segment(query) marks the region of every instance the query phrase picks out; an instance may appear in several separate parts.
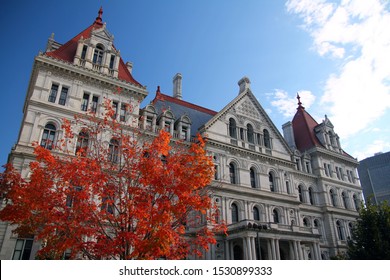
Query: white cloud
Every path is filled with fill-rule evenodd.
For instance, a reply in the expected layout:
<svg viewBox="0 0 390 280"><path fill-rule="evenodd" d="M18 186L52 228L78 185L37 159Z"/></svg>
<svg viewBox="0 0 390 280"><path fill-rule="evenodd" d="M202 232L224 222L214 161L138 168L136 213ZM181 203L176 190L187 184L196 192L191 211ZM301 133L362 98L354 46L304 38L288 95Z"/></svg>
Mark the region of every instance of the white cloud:
<svg viewBox="0 0 390 280"><path fill-rule="evenodd" d="M313 47L320 56L329 56L340 61L342 66L334 73L330 74L324 86L321 104L329 109L328 114L340 137L350 137L368 127L374 121L383 116L390 107L390 34L389 30L390 22L390 13L380 0L365 1L355 0L344 0L337 4L328 2L324 0L313 1L305 0L289 0L286 4L287 10L303 19L303 26L310 34L313 39Z"/></svg>
<svg viewBox="0 0 390 280"><path fill-rule="evenodd" d="M271 93L266 94L272 99L270 104L277 108L278 111L283 114L284 117L289 118L293 117L296 111L298 101L297 100L296 96L291 96L285 91L280 89L276 89ZM303 90L298 92L301 101L304 107L308 109L313 103L315 99L315 97L311 92L306 90Z"/></svg>
<svg viewBox="0 0 390 280"><path fill-rule="evenodd" d="M383 152L388 152L386 151L390 149L390 143L383 140L375 140L372 144L368 145L366 149L362 151L363 150L356 151L353 156L357 156L358 160L360 161L368 157L374 156L376 154L374 153Z"/></svg>

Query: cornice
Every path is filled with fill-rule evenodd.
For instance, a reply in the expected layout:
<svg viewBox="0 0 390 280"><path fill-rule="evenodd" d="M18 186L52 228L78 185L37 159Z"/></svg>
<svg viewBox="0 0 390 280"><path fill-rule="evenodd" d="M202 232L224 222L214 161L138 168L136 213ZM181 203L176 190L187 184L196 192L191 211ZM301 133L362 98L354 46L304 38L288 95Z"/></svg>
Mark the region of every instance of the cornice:
<svg viewBox="0 0 390 280"><path fill-rule="evenodd" d="M39 54L35 59L36 64L42 64L50 67L54 67L55 69L74 73L78 76L82 76L87 79L92 79L105 84L111 87L115 88L120 87L129 91L136 94L141 95L144 99L148 94L145 86L141 86L112 77L95 71L91 69L87 69L84 67L80 66L51 57L47 56L44 54Z"/></svg>
<svg viewBox="0 0 390 280"><path fill-rule="evenodd" d="M354 158L334 152L321 147L315 147L307 151L311 156L314 153L322 154L327 156L334 157L342 161L344 161L353 164L357 166L359 165L359 162Z"/></svg>
<svg viewBox="0 0 390 280"><path fill-rule="evenodd" d="M209 145L212 145L216 147L221 148L226 151L232 151L236 153L239 153L243 155L248 155L256 158L260 158L265 160L265 161L278 163L289 168L293 169L295 165L293 162L273 157L266 154L255 152L251 150L241 148L237 146L232 145L228 143L221 142L210 138L205 138L207 139L206 144L206 148L208 144Z"/></svg>

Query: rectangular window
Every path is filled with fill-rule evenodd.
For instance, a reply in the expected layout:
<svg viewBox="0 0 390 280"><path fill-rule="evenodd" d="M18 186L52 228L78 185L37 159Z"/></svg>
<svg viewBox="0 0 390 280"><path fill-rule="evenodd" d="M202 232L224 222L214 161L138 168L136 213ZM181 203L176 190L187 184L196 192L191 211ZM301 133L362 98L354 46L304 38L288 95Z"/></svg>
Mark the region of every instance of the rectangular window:
<svg viewBox="0 0 390 280"><path fill-rule="evenodd" d="M180 134L181 139L185 139L184 140L188 139L188 128L187 126L183 126L181 132L181 136Z"/></svg>
<svg viewBox="0 0 390 280"><path fill-rule="evenodd" d="M330 164L327 164L328 172L329 176L332 177L333 177L333 173L332 175L333 172Z"/></svg>
<svg viewBox="0 0 390 280"><path fill-rule="evenodd" d="M51 88L51 89L48 101L54 103L55 103L58 91L59 86L55 84L53 84Z"/></svg>
<svg viewBox="0 0 390 280"><path fill-rule="evenodd" d="M15 260L29 260L31 253L32 249L33 241L32 239L17 239L13 255L12 259Z"/></svg>
<svg viewBox="0 0 390 280"><path fill-rule="evenodd" d="M115 55L111 55L109 67L110 69L114 69L115 57Z"/></svg>
<svg viewBox="0 0 390 280"><path fill-rule="evenodd" d="M89 99L89 95L88 93L84 93L83 98L81 105L81 110L83 111L87 111L88 107Z"/></svg>
<svg viewBox="0 0 390 280"><path fill-rule="evenodd" d="M149 116L149 114L146 118L146 129L151 130L153 126L153 116Z"/></svg>
<svg viewBox="0 0 390 280"><path fill-rule="evenodd" d="M164 126L165 131L169 132L170 133L171 122L168 120L166 120Z"/></svg>
<svg viewBox="0 0 390 280"><path fill-rule="evenodd" d="M58 104L63 105L65 105L68 93L68 88L64 87L62 87L60 96Z"/></svg>
<svg viewBox="0 0 390 280"><path fill-rule="evenodd" d="M310 162L306 161L305 160L306 171L309 173L311 173Z"/></svg>
<svg viewBox="0 0 390 280"><path fill-rule="evenodd" d="M326 163L324 163L324 167L325 175L329 177L330 175L329 174L328 167Z"/></svg>
<svg viewBox="0 0 390 280"><path fill-rule="evenodd" d="M335 167L336 173L338 179L342 179L342 169L339 167Z"/></svg>
<svg viewBox="0 0 390 280"><path fill-rule="evenodd" d="M296 161L297 170L300 171L301 170L301 166L300 161L299 159L294 160Z"/></svg>
<svg viewBox="0 0 390 280"><path fill-rule="evenodd" d="M118 114L118 102L114 101L113 100L113 105L114 115L111 117L114 119L116 119Z"/></svg>
<svg viewBox="0 0 390 280"><path fill-rule="evenodd" d="M81 59L85 60L86 57L87 47L88 49L87 45L84 45L82 51L81 55Z"/></svg>
<svg viewBox="0 0 390 280"><path fill-rule="evenodd" d="M70 208L72 208L74 204L77 200L77 197L76 199L75 194L68 194L66 198L66 206ZM73 191L78 192L80 192L82 189L82 187L78 186L74 187L73 186Z"/></svg>
<svg viewBox="0 0 390 280"><path fill-rule="evenodd" d="M98 96L93 96L92 101L91 107L91 111L94 113L98 112L97 111L98 106L99 98Z"/></svg>
<svg viewBox="0 0 390 280"><path fill-rule="evenodd" d="M122 103L121 105L120 114L120 120L121 122L125 122L126 120L126 111L127 105Z"/></svg>

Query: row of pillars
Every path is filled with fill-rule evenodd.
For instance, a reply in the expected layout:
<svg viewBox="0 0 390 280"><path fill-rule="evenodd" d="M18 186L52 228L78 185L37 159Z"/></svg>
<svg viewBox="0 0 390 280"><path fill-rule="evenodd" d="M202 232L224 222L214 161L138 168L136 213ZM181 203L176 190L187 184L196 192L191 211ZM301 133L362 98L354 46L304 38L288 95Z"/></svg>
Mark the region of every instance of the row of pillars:
<svg viewBox="0 0 390 280"><path fill-rule="evenodd" d="M226 259L230 260L234 260L234 247L242 245L242 258L248 260L264 259L266 258L272 260L281 260L280 240L275 238L263 239L259 239L256 237L252 237L248 236L242 238L242 244L237 243L237 239L233 240L225 240L226 255ZM288 241L289 249L289 259L298 260L303 260L309 257L304 255L303 247L301 241L291 240ZM320 247L318 242L314 242L310 243L305 243L305 245L310 247L311 259L320 260L321 258L321 254ZM266 248L267 253L266 256L259 252L259 248Z"/></svg>

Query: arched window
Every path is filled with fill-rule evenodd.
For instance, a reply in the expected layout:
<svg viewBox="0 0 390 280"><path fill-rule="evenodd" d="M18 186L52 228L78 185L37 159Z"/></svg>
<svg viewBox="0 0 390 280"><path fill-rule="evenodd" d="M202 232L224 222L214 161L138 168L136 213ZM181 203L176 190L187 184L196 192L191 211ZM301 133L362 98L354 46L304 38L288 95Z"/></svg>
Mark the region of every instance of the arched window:
<svg viewBox="0 0 390 280"><path fill-rule="evenodd" d="M264 141L264 145L265 147L270 149L271 148L270 135L267 129L264 129L263 132Z"/></svg>
<svg viewBox="0 0 390 280"><path fill-rule="evenodd" d="M111 139L109 145L109 147L108 160L113 163L118 163L119 161L119 141L116 139Z"/></svg>
<svg viewBox="0 0 390 280"><path fill-rule="evenodd" d="M315 228L319 228L320 224L318 219L315 219L313 223Z"/></svg>
<svg viewBox="0 0 390 280"><path fill-rule="evenodd" d="M271 192L275 192L276 191L275 184L275 180L274 176L270 171L269 176L269 184Z"/></svg>
<svg viewBox="0 0 390 280"><path fill-rule="evenodd" d="M303 220L303 225L306 227L310 227L310 223L308 218L305 217Z"/></svg>
<svg viewBox="0 0 390 280"><path fill-rule="evenodd" d="M102 46L101 45L97 45L94 52L93 60L93 64L102 65L103 59L103 55L104 51Z"/></svg>
<svg viewBox="0 0 390 280"><path fill-rule="evenodd" d="M229 169L230 183L233 184L237 184L238 182L237 177L237 173L236 166L232 161L229 165Z"/></svg>
<svg viewBox="0 0 390 280"><path fill-rule="evenodd" d="M299 185L298 188L299 201L302 202L304 202L303 195L303 189L301 185Z"/></svg>
<svg viewBox="0 0 390 280"><path fill-rule="evenodd" d="M49 150L52 150L55 145L56 129L55 125L48 123L45 127L43 133L41 141L40 146Z"/></svg>
<svg viewBox="0 0 390 280"><path fill-rule="evenodd" d="M313 188L311 187L310 186L308 190L309 196L309 201L311 205L314 205L314 199Z"/></svg>
<svg viewBox="0 0 390 280"><path fill-rule="evenodd" d="M348 206L347 202L348 198L347 195L343 190L342 195L342 199L344 208L346 208L347 210Z"/></svg>
<svg viewBox="0 0 390 280"><path fill-rule="evenodd" d="M83 130L79 133L77 140L76 147L76 154L79 152L81 152L82 155L85 156L88 148L89 139L89 135L87 131Z"/></svg>
<svg viewBox="0 0 390 280"><path fill-rule="evenodd" d="M253 219L257 221L260 221L260 212L258 208L256 207L254 207L253 210Z"/></svg>
<svg viewBox="0 0 390 280"><path fill-rule="evenodd" d="M249 143L254 143L254 133L253 128L251 124L247 124L247 139Z"/></svg>
<svg viewBox="0 0 390 280"><path fill-rule="evenodd" d="M334 190L332 188L329 192L331 200L331 202L332 206L336 206L336 194Z"/></svg>
<svg viewBox="0 0 390 280"><path fill-rule="evenodd" d="M254 167L250 168L250 180L251 186L252 188L256 188L257 187L256 180L256 173L254 168L252 168Z"/></svg>
<svg viewBox="0 0 390 280"><path fill-rule="evenodd" d="M237 132L236 121L232 118L230 118L229 121L229 136L236 139L237 137Z"/></svg>
<svg viewBox="0 0 390 280"><path fill-rule="evenodd" d="M276 208L275 210L274 208L273 213L273 219L274 223L279 223L280 221L279 213Z"/></svg>
<svg viewBox="0 0 390 280"><path fill-rule="evenodd" d="M342 224L339 220L336 223L336 225L338 237L341 240L345 240L343 229Z"/></svg>
<svg viewBox="0 0 390 280"><path fill-rule="evenodd" d="M232 210L232 223L237 223L239 220L238 207L236 203L233 203L231 207L232 208L231 212Z"/></svg>

